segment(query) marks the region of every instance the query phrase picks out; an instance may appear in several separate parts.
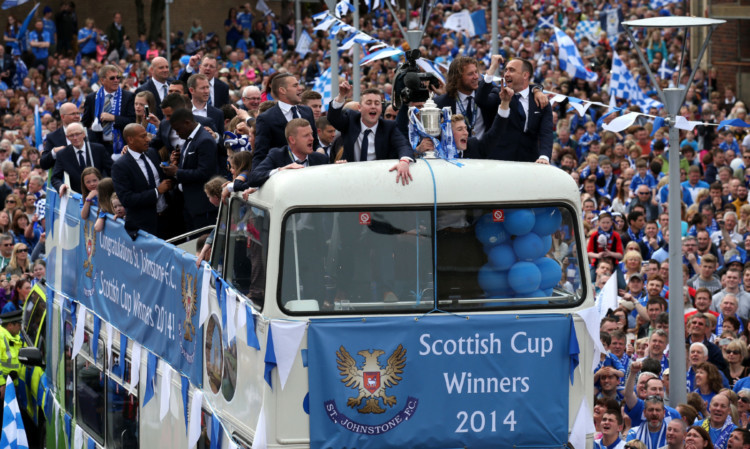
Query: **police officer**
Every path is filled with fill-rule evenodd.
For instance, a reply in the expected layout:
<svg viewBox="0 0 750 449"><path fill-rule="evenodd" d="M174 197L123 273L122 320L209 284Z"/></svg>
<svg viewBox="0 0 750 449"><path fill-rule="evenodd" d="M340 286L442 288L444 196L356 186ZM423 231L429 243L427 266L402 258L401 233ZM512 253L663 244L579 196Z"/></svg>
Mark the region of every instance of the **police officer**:
<svg viewBox="0 0 750 449"><path fill-rule="evenodd" d="M0 315L0 396L4 397L6 381L8 374L15 378L20 370L20 363L18 359L18 353L23 344L20 334L22 323L22 310L18 310Z"/></svg>

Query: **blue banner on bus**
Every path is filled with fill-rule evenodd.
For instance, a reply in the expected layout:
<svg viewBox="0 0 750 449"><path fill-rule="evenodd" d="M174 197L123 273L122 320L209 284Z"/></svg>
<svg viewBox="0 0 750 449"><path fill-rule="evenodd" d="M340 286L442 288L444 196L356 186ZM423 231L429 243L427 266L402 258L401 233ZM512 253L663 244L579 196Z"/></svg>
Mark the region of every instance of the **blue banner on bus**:
<svg viewBox="0 0 750 449"><path fill-rule="evenodd" d="M568 390L572 317L563 315L479 316L429 315L416 320L412 317L370 318L360 321L336 320L312 320L308 332L311 449L428 447L432 448L483 447L563 447L568 437Z"/></svg>
<svg viewBox="0 0 750 449"><path fill-rule="evenodd" d="M198 326L198 308L202 281L193 256L153 236L140 235L134 242L119 221L107 220L104 232L98 233L94 230L96 212L92 211L88 220L81 220L79 200L71 197L66 206L67 212L63 221L58 213L63 201L52 191L48 189L47 222L49 263L48 280L54 288L93 311L97 315L190 378L193 385L202 386L202 333ZM62 265L61 276L58 280L55 267Z"/></svg>

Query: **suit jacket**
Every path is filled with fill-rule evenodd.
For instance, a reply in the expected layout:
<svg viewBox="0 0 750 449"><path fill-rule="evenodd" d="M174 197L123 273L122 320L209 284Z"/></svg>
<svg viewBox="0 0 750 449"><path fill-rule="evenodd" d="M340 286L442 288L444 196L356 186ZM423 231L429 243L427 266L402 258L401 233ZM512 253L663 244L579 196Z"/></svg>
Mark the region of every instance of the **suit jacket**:
<svg viewBox="0 0 750 449"><path fill-rule="evenodd" d="M485 131L490 128L496 115L499 104L499 97L497 97L497 102L490 100L490 96L493 86L491 83L485 83L482 76L480 77L479 86L473 95L478 110L482 115ZM454 114L461 113L460 108L457 108L456 101L456 97L450 96L446 93L435 98L434 100L438 108L449 107Z"/></svg>
<svg viewBox="0 0 750 449"><path fill-rule="evenodd" d="M162 121L164 117L161 109L160 102L160 95L155 84L154 84L152 79L149 79L148 81L137 88L135 93L137 94L143 91L148 91L152 93L156 101L156 106L155 110L149 112L154 114Z"/></svg>
<svg viewBox="0 0 750 449"><path fill-rule="evenodd" d="M254 167L248 180L247 187L260 187L267 181L272 170L280 168L290 164L293 162L288 145L280 148L275 148L270 151L267 156L259 166ZM328 164L329 160L328 156L322 153L316 152L312 152L307 158L309 166Z"/></svg>
<svg viewBox="0 0 750 449"><path fill-rule="evenodd" d="M413 157L413 151L406 138L397 128L396 121L386 120L381 117L378 122L375 138L375 150L376 160L397 159L404 157ZM354 146L361 132L361 113L357 111L346 110L342 108L335 109L332 104L329 108L327 118L334 127L341 132L344 144L343 160L355 161L354 152Z"/></svg>
<svg viewBox="0 0 750 449"><path fill-rule="evenodd" d="M517 97L511 99L509 117L503 118L498 115L495 120L500 121L501 129L501 139L496 139L493 145L486 149L485 157L491 159L524 162L533 162L543 155L551 158L553 139L552 113L550 105L540 110L530 93L529 97L528 130L524 132L524 121L519 112L522 108Z"/></svg>
<svg viewBox="0 0 750 449"><path fill-rule="evenodd" d="M43 150L40 160L40 166L43 170L47 170L55 166L55 158L53 155L52 150L57 147L68 145L63 126L61 124L59 128L46 136L44 141ZM88 136L88 129L87 134Z"/></svg>
<svg viewBox="0 0 750 449"><path fill-rule="evenodd" d="M288 144L285 135L285 129L287 120L278 104L258 116L256 120L255 143L255 147L253 153L253 167L259 166L268 153L273 148L281 148ZM312 109L306 106L298 105L299 115L310 123L313 131L314 139L314 149L319 148L319 143L316 126L313 114Z"/></svg>
<svg viewBox="0 0 750 449"><path fill-rule="evenodd" d="M229 87L227 84L215 77L214 80L212 96L213 100L213 107L220 108L224 105L230 103L229 92ZM189 77L197 72L188 73L187 70L183 70L180 79L187 84Z"/></svg>
<svg viewBox="0 0 750 449"><path fill-rule="evenodd" d="M75 151L72 145L69 145L58 152L54 165L51 182L55 190L59 190L64 181L64 173L68 173L70 181L70 188L76 192L81 193L81 185L80 180L83 169L81 168ZM87 142L90 150L93 166L97 168L101 173L103 177L109 177L113 164L111 155L103 145L91 142Z"/></svg>
<svg viewBox="0 0 750 449"><path fill-rule="evenodd" d="M161 120L156 134L149 144L149 146L157 151L165 146L170 153L176 149L171 145L169 136L172 130L169 120ZM204 126L208 126L216 132L218 132L212 119L200 116L194 116L196 122Z"/></svg>
<svg viewBox="0 0 750 449"><path fill-rule="evenodd" d="M2 58L3 66L1 70L0 68L0 73L8 72L8 76L4 76L0 77L0 79L8 85L8 87L11 87L13 78L15 74L16 70L16 66L10 54L6 52Z"/></svg>
<svg viewBox="0 0 750 449"><path fill-rule="evenodd" d="M113 127L121 132L125 126L135 121L134 94L122 89L122 96L120 114L115 116ZM93 92L86 96L82 118L82 125L89 130L89 134L93 142L99 143L103 143L103 133L100 131L94 131L90 130L93 123L96 118L95 115L96 93Z"/></svg>
<svg viewBox="0 0 750 449"><path fill-rule="evenodd" d="M187 146L180 158L176 179L182 186L182 191L184 195L184 207L192 216L216 210L214 206L210 203L203 189L205 183L218 172L216 170L217 144L206 130L200 127L192 140Z"/></svg>
<svg viewBox="0 0 750 449"><path fill-rule="evenodd" d="M156 235L158 225L157 206L158 196L154 188L149 185L148 180L141 170L137 162L128 152L119 158L112 166L112 176L114 187L120 201L127 211L125 222L126 230L141 230ZM150 148L145 154L155 166L161 180L166 179L161 169L159 155Z"/></svg>

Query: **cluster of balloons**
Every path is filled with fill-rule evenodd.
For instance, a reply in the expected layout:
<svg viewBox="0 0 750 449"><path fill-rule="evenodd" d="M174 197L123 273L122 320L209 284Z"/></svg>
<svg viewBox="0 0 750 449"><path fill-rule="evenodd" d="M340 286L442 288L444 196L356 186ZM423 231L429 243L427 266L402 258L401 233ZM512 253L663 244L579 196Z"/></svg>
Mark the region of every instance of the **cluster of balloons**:
<svg viewBox="0 0 750 449"><path fill-rule="evenodd" d="M559 229L562 222L561 211L555 207L505 210L502 221L493 219L493 214L487 214L481 217L476 226L475 231L476 238L483 244L489 261L478 271L478 283L488 297L506 298L511 297L527 298L548 297L552 295L552 290L561 280L562 268L556 260L546 257L552 243L551 235Z"/></svg>

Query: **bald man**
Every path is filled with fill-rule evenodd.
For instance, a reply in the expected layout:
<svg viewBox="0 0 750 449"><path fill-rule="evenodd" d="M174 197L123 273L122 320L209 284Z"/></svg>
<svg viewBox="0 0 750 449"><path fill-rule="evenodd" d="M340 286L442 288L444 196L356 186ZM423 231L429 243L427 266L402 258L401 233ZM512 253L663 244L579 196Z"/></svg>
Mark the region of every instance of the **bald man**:
<svg viewBox="0 0 750 449"><path fill-rule="evenodd" d="M170 71L168 61L163 57L157 57L152 60L149 70L151 77L149 81L140 86L136 91L136 93L144 91L148 91L152 93L156 101L156 107L154 111L149 111L153 113L162 121L163 115L160 105L168 93L170 82L169 77Z"/></svg>
<svg viewBox="0 0 750 449"><path fill-rule="evenodd" d="M59 110L61 118L61 126L56 130L48 134L45 139L42 153L40 163L41 168L45 170L52 168L55 164L57 153L71 143L66 136L66 128L72 123L80 123L81 119L81 114L78 107L73 103L67 102L60 106Z"/></svg>
<svg viewBox="0 0 750 449"><path fill-rule="evenodd" d="M70 144L60 150L56 157L51 182L55 189L62 195L68 187L77 193L81 193L81 173L87 167L96 167L104 178L111 174L112 160L111 156L104 146L97 143L89 142L85 137L85 130L80 123L71 123L67 128L67 134ZM68 184L65 183L65 176L66 172L69 180Z"/></svg>
<svg viewBox="0 0 750 449"><path fill-rule="evenodd" d="M242 105L244 110L248 111L249 116L253 117L257 117L259 108L261 101L261 92L257 86L246 86L243 91L241 101L242 99Z"/></svg>

